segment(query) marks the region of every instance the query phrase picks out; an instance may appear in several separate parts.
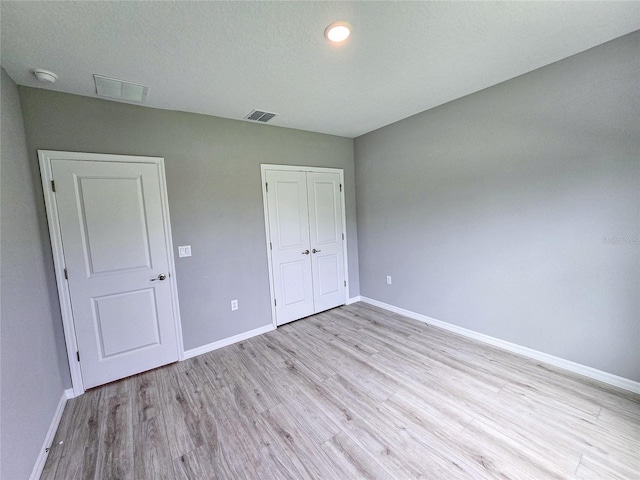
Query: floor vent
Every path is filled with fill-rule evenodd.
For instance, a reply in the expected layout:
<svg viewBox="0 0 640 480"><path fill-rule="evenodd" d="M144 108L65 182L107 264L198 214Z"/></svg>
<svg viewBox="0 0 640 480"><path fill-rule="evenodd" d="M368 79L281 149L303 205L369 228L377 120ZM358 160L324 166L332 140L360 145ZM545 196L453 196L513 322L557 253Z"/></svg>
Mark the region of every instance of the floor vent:
<svg viewBox="0 0 640 480"><path fill-rule="evenodd" d="M254 121L265 123L269 121L277 115L276 113L267 112L255 109L248 114L244 119Z"/></svg>

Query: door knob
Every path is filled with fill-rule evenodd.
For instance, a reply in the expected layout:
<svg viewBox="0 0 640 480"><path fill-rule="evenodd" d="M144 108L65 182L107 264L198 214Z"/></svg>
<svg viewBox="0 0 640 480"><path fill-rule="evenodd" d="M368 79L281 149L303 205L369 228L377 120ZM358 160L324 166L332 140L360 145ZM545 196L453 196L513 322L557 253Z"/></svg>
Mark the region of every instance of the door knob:
<svg viewBox="0 0 640 480"><path fill-rule="evenodd" d="M308 249L304 251L301 253L304 255L309 255L310 251Z"/></svg>
<svg viewBox="0 0 640 480"><path fill-rule="evenodd" d="M315 247L312 251L312 253L315 253L313 254L318 253L322 251L319 249L315 249Z"/></svg>
<svg viewBox="0 0 640 480"><path fill-rule="evenodd" d="M164 274L159 274L157 278L154 278L150 280L153 281L157 281L155 280L163 281L165 280L167 276Z"/></svg>

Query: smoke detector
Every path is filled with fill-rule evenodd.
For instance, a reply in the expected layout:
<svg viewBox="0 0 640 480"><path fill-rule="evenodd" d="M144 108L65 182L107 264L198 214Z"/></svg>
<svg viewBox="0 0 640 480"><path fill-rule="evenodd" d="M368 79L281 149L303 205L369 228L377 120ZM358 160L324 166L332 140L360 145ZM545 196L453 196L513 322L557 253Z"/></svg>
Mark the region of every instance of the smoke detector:
<svg viewBox="0 0 640 480"><path fill-rule="evenodd" d="M255 109L248 114L243 119L265 123L269 121L273 118L279 114L264 111Z"/></svg>
<svg viewBox="0 0 640 480"><path fill-rule="evenodd" d="M31 72L40 82L49 83L54 83L58 78L56 74L50 71L42 69L32 69Z"/></svg>

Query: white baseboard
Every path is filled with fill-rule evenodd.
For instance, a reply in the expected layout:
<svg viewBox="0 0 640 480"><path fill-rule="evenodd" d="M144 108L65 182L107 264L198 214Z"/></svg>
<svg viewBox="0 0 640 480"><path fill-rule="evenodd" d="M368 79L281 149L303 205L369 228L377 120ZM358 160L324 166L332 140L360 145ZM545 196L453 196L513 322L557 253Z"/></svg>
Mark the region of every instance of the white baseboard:
<svg viewBox="0 0 640 480"><path fill-rule="evenodd" d="M48 456L47 448L51 447L65 408L67 400L74 397L73 391L72 389L68 389L63 392L55 411L41 449L33 468L30 476L30 480L38 480L41 475Z"/></svg>
<svg viewBox="0 0 640 480"><path fill-rule="evenodd" d="M70 399L75 398L80 395L77 395L75 394L73 388L72 388L65 390L66 399Z"/></svg>
<svg viewBox="0 0 640 480"><path fill-rule="evenodd" d="M361 297L360 296L356 296L356 297L347 298L346 305L350 305L354 303L356 303L362 301Z"/></svg>
<svg viewBox="0 0 640 480"><path fill-rule="evenodd" d="M506 341L445 322L411 311L375 300L361 295L361 301L395 313L474 339L503 349L521 355L591 378L635 393L640 393L640 383L626 378L615 375L590 367Z"/></svg>
<svg viewBox="0 0 640 480"><path fill-rule="evenodd" d="M205 345L192 349L184 351L184 360L189 359L232 344L269 332L276 328L271 324L256 329L241 333L231 337Z"/></svg>

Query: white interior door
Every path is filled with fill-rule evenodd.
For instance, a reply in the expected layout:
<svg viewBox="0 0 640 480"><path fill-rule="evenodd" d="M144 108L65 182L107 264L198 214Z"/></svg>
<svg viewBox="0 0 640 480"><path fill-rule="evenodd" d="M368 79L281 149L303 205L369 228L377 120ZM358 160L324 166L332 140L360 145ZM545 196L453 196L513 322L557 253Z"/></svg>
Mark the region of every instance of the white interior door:
<svg viewBox="0 0 640 480"><path fill-rule="evenodd" d="M344 304L346 299L342 199L339 173L272 170L265 171L269 239L275 301L276 324L280 325L331 308Z"/></svg>
<svg viewBox="0 0 640 480"><path fill-rule="evenodd" d="M68 280L68 287L84 388L93 387L178 360L178 348L170 274L170 261L163 209L161 182L157 164L59 159L52 158L51 170L55 184L55 198Z"/></svg>
<svg viewBox="0 0 640 480"><path fill-rule="evenodd" d="M307 185L310 222L311 255L314 292L314 311L318 312L339 306L345 303L345 288L343 236L342 225L342 206L340 188L340 176L336 173L327 173L307 172Z"/></svg>
<svg viewBox="0 0 640 480"><path fill-rule="evenodd" d="M270 247L273 271L273 281L275 288L276 318L279 325L313 314L314 308L309 231L309 220L306 177L304 172L290 172L268 171L266 175L270 234Z"/></svg>

